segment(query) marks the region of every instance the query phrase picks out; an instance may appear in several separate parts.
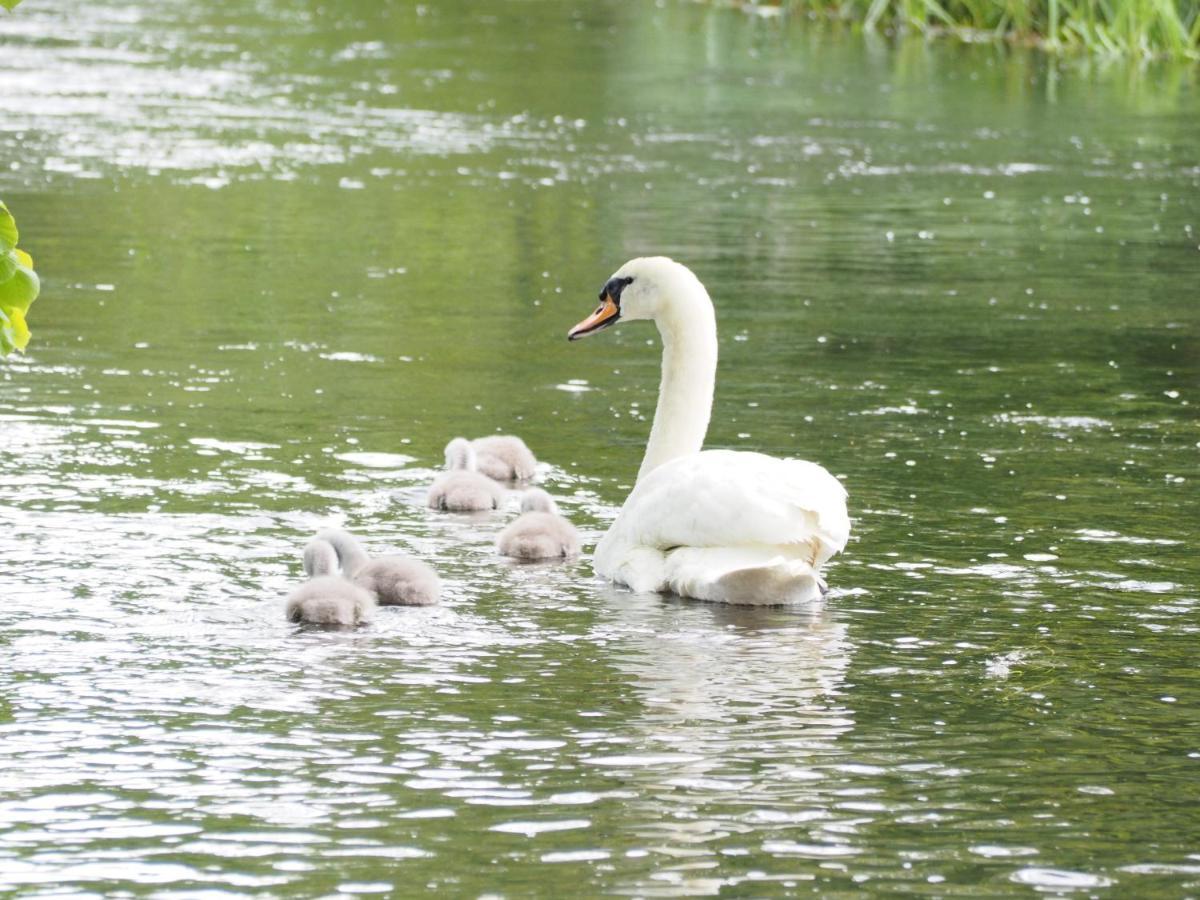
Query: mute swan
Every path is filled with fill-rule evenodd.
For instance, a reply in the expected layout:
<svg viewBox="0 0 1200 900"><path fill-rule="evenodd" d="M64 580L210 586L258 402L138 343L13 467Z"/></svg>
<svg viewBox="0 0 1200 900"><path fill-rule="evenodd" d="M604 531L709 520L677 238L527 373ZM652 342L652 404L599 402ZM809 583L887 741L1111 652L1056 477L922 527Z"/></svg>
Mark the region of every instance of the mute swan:
<svg viewBox="0 0 1200 900"><path fill-rule="evenodd" d="M373 594L380 605L432 605L438 602L440 594L440 579L433 569L419 559L399 554L370 558L355 538L345 530L329 528L318 532L317 539L332 546L345 574L355 584Z"/></svg>
<svg viewBox="0 0 1200 900"><path fill-rule="evenodd" d="M375 606L375 598L368 591L337 574L338 556L335 547L325 540L314 539L304 547L304 569L311 579L289 593L286 602L286 616L289 621L308 624L343 626L355 626L368 618Z"/></svg>
<svg viewBox="0 0 1200 900"><path fill-rule="evenodd" d="M427 504L430 508L451 511L467 511L497 509L504 498L504 491L496 482L476 471L476 454L472 445L464 438L459 437L450 441L445 448L446 471L435 480L428 493Z"/></svg>
<svg viewBox="0 0 1200 900"><path fill-rule="evenodd" d="M506 527L497 538L497 549L501 555L527 560L562 558L578 555L580 549L580 541L575 528L570 522L559 514L554 500L543 490L534 488L525 492L521 504L522 515Z"/></svg>
<svg viewBox="0 0 1200 900"><path fill-rule="evenodd" d="M819 567L846 545L850 529L844 486L820 465L800 460L775 458L759 453L701 449L711 413L717 358L717 338L713 305L705 288L688 268L663 256L627 261L604 285L596 311L569 331L568 340L578 340L623 320L654 320L662 338L662 373L658 404L637 481L615 521L595 548L595 572L638 591L672 592L695 599L746 605L813 602L825 591Z"/></svg>
<svg viewBox="0 0 1200 900"><path fill-rule="evenodd" d="M498 481L525 480L531 479L536 473L536 458L521 438L509 435L494 435L476 439L471 443L476 453L477 470L484 475Z"/></svg>

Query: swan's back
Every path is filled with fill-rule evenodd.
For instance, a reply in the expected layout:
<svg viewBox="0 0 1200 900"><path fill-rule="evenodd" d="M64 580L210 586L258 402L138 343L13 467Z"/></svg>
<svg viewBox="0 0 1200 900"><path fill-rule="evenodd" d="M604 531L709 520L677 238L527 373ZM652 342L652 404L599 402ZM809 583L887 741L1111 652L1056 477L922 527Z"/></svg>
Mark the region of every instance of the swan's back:
<svg viewBox="0 0 1200 900"><path fill-rule="evenodd" d="M658 547L691 546L715 547L784 545L816 541L820 543L817 565L845 547L850 528L844 486L821 466L802 460L777 458L754 452L711 450L675 459L658 467L636 485L614 525L628 529L627 537L643 545Z"/></svg>

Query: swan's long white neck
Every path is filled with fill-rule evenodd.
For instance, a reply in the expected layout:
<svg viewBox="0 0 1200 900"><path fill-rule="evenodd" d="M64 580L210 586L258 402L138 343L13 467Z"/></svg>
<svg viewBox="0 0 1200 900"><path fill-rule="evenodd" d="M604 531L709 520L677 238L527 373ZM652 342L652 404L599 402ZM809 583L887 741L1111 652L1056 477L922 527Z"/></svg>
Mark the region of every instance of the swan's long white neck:
<svg viewBox="0 0 1200 900"><path fill-rule="evenodd" d="M639 481L660 465L674 458L698 452L702 447L711 414L718 354L715 315L711 301L704 286L685 269L687 277L674 278L666 285L655 318L663 343L662 376L654 421L638 476Z"/></svg>

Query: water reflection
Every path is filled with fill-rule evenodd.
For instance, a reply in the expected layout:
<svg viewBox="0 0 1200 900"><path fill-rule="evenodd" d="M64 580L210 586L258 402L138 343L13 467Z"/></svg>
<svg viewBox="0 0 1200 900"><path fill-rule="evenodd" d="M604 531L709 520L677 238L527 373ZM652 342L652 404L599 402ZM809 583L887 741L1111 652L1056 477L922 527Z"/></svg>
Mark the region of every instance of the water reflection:
<svg viewBox="0 0 1200 900"><path fill-rule="evenodd" d="M855 854L849 821L830 809L829 767L841 754L837 740L854 726L853 711L846 705L843 683L854 652L845 625L826 610L782 610L739 608L674 601L608 588L600 589L604 612L594 633L608 648L611 662L638 695L641 710L627 722L631 739L609 753L584 757L583 762L599 769L608 780L638 785L638 801L631 801L631 831L657 862L648 882L629 883L628 889L653 895L707 895L764 875L720 873L722 861L763 850L775 856L813 859Z"/></svg>

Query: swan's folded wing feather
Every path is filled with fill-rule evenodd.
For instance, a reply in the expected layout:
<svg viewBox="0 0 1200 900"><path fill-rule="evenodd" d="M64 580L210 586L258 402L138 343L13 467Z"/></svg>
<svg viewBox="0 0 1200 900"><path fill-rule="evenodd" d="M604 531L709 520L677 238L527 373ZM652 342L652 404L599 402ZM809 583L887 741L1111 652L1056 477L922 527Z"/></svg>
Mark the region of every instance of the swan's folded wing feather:
<svg viewBox="0 0 1200 900"><path fill-rule="evenodd" d="M780 459L753 452L714 450L672 460L650 473L634 488L616 523L628 543L666 550L676 546L709 547L815 545L817 565L846 546L850 525L845 506L846 492L840 482L819 465L801 460Z"/></svg>

